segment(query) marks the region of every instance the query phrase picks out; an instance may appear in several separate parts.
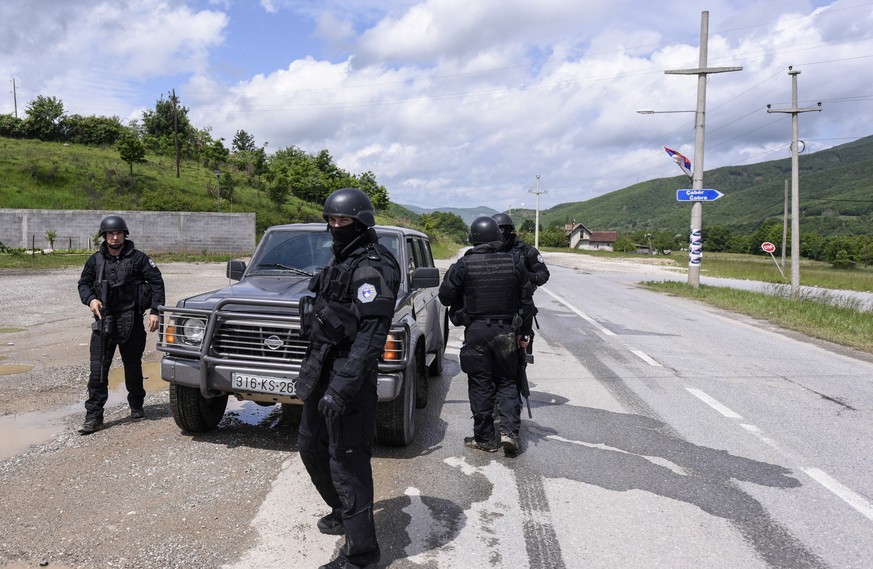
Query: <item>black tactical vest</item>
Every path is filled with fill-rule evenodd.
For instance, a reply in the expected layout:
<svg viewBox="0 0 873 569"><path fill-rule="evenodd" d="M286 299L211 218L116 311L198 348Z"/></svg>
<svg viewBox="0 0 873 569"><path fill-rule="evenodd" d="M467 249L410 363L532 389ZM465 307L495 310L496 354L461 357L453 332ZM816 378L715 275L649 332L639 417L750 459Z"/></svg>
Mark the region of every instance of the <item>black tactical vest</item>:
<svg viewBox="0 0 873 569"><path fill-rule="evenodd" d="M354 304L354 297L350 287L353 274L358 264L367 257L365 253L347 258L342 263L328 265L310 281L309 290L317 294L313 307L310 323L311 327L310 338L314 343L339 345L352 343L356 338L360 316Z"/></svg>
<svg viewBox="0 0 873 569"><path fill-rule="evenodd" d="M507 252L473 254L463 257L466 270L463 287L465 311L472 318L511 318L519 312L520 288L513 255Z"/></svg>

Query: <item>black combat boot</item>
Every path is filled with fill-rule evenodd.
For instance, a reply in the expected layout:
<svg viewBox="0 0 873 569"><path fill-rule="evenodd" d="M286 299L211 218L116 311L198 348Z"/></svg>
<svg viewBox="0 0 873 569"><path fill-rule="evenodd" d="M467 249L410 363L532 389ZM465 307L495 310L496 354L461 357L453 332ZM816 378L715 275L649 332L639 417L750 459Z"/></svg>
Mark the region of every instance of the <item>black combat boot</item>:
<svg viewBox="0 0 873 569"><path fill-rule="evenodd" d="M79 433L85 435L93 433L103 428L103 417L102 416L98 417L86 417L86 418L82 426L79 430Z"/></svg>

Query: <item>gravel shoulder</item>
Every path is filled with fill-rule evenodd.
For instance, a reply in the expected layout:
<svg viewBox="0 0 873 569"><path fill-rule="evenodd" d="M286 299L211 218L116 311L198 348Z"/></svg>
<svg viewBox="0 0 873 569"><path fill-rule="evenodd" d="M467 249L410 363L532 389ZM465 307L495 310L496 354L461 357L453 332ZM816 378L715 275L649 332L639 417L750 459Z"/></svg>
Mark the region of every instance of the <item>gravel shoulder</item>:
<svg viewBox="0 0 873 569"><path fill-rule="evenodd" d="M228 413L224 422L238 422L237 428L196 436L182 435L171 417L166 387L149 392L145 401L146 421L130 421L123 390L106 408L107 428L87 437L76 432L83 419L88 365L89 314L75 293L79 269L27 274L0 274L4 291L0 323L0 421L6 438L23 434L19 424L35 423L34 429L53 429L54 434L41 443L0 461L0 485L3 489L3 507L0 512L0 567L109 568L218 567L243 555L255 537L250 524L289 451L296 445L296 434L288 428L268 428L247 423ZM182 297L227 285L223 264L173 264L161 265L171 304ZM144 362L159 362L154 335L150 333ZM275 427L279 417L265 413L262 422ZM121 367L117 355L112 368Z"/></svg>

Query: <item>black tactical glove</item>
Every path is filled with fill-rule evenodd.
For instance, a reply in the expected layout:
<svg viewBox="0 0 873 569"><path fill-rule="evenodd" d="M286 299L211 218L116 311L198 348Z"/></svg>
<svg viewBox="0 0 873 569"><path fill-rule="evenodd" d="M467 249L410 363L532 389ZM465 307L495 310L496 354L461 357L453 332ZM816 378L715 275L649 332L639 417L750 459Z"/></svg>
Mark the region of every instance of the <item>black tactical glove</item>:
<svg viewBox="0 0 873 569"><path fill-rule="evenodd" d="M343 414L345 407L343 400L329 390L323 395L318 404L318 410L326 419L331 420Z"/></svg>

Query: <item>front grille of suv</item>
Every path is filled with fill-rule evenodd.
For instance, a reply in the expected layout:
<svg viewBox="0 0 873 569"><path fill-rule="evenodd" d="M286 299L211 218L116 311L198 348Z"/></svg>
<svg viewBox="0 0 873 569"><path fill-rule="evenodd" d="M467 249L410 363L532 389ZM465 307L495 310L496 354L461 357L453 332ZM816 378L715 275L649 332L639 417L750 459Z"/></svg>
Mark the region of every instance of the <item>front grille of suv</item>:
<svg viewBox="0 0 873 569"><path fill-rule="evenodd" d="M213 355L226 359L238 359L289 363L302 361L309 343L301 338L297 327L229 320L220 323L214 337L211 348Z"/></svg>

